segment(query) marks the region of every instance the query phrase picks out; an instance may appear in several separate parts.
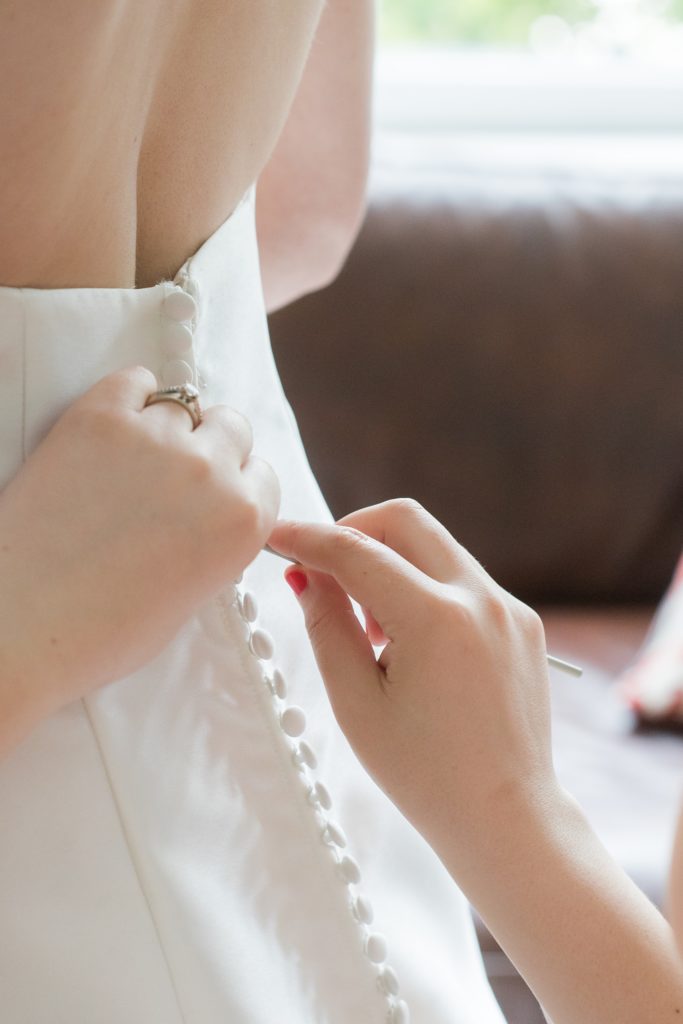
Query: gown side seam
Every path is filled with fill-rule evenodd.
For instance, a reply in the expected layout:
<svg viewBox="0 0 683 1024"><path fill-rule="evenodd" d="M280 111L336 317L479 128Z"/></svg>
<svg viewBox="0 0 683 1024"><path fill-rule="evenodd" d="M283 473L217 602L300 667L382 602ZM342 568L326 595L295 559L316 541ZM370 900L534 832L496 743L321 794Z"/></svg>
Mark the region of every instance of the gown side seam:
<svg viewBox="0 0 683 1024"><path fill-rule="evenodd" d="M126 825L107 762L96 727L86 700L81 697L81 702L94 739L115 810L120 826L123 838L130 860L131 865L148 911L149 917L158 941L160 951L167 970L170 983L182 1024L188 1024L182 1005L160 929L150 901L134 854L133 847Z"/></svg>

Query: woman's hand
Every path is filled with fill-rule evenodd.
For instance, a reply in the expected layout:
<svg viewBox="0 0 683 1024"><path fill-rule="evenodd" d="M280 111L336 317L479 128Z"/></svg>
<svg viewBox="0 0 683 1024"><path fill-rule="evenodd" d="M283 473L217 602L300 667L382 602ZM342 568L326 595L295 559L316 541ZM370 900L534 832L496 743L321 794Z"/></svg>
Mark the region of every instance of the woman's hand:
<svg viewBox="0 0 683 1024"><path fill-rule="evenodd" d="M160 652L196 608L251 563L268 537L280 504L279 484L271 465L251 454L253 438L250 424L237 410L218 405L205 410L202 423L194 430L188 412L170 401L144 407L145 399L159 386L152 371L138 365L103 377L66 410L0 495L0 749L27 731L31 724L70 700L134 671Z"/></svg>
<svg viewBox="0 0 683 1024"><path fill-rule="evenodd" d="M479 856L483 844L496 835L496 823L527 804L537 806L558 791L551 758L549 698L544 631L538 615L500 587L435 518L412 499L397 499L356 511L332 525L279 521L268 539L270 546L302 563L308 582L300 597L310 638L337 720L366 770L437 850L451 847L453 835L460 835L462 857ZM347 595L364 607L368 634L364 632ZM387 643L377 660L371 643Z"/></svg>
<svg viewBox="0 0 683 1024"><path fill-rule="evenodd" d="M300 561L308 581L300 596L311 641L338 722L369 773L431 844L556 1024L631 1024L676 1020L683 1011L683 974L670 927L599 842L580 808L554 777L550 745L549 700L544 635L540 620L530 609L500 588L445 528L414 501L399 498L352 513L332 525L281 521L267 540L273 548ZM347 594L364 608L369 638L358 621ZM377 661L370 640L386 645Z"/></svg>

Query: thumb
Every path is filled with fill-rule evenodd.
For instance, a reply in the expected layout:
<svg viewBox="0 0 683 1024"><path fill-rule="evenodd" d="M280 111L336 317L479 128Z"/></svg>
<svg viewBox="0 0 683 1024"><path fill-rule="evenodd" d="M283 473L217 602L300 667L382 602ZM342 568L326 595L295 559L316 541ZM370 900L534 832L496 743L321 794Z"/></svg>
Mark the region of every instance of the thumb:
<svg viewBox="0 0 683 1024"><path fill-rule="evenodd" d="M305 571L298 567L286 569L284 577L296 594L303 611L305 623L316 661L326 687L335 716L344 732L358 719L369 701L380 698L383 692L384 669L377 662L373 648L347 594L331 575L307 568Z"/></svg>

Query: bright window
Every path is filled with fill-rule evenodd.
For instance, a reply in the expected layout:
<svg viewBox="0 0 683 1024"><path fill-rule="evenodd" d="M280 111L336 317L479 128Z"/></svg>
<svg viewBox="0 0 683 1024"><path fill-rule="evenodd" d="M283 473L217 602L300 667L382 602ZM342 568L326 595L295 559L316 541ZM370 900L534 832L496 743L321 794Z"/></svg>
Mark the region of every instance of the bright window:
<svg viewBox="0 0 683 1024"><path fill-rule="evenodd" d="M429 43L489 46L515 46L538 51L553 49L608 52L623 55L672 55L683 50L683 0L380 0L380 37L383 43Z"/></svg>
<svg viewBox="0 0 683 1024"><path fill-rule="evenodd" d="M379 130L445 132L594 132L683 133L683 0L380 0L380 44L377 64L376 123Z"/></svg>

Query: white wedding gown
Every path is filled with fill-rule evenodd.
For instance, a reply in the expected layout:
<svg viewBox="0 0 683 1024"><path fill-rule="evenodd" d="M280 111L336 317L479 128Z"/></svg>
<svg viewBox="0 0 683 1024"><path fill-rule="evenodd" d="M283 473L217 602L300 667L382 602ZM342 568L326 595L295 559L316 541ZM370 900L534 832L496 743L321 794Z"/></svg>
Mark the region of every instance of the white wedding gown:
<svg viewBox="0 0 683 1024"><path fill-rule="evenodd" d="M284 561L263 550L238 580L197 611L158 657L137 672L69 705L38 728L0 764L0 1018L4 1024L389 1024L501 1024L502 1017L486 980L466 902L433 852L364 772L333 718L296 600L283 579ZM151 368L162 384L198 382L203 408L221 402L240 410L253 425L254 453L270 462L281 481L281 516L329 522L333 519L313 476L271 353L259 272L252 187L234 212L170 280L145 288L0 289L0 486L8 482L69 404L107 373L139 362Z"/></svg>

